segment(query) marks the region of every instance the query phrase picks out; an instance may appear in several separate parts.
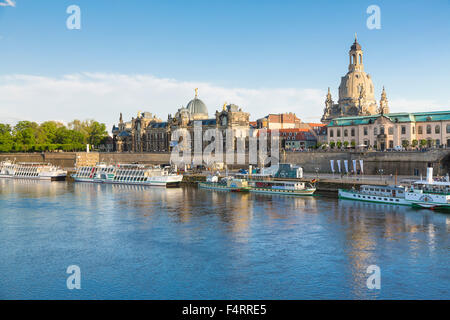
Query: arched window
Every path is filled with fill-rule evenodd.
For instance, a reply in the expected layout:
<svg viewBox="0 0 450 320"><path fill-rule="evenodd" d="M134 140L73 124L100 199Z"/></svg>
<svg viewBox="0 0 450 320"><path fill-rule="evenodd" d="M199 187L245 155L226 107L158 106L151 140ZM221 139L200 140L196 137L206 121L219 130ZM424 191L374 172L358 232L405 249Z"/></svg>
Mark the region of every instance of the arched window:
<svg viewBox="0 0 450 320"><path fill-rule="evenodd" d="M426 132L427 134L431 134L431 125L427 125L426 128Z"/></svg>
<svg viewBox="0 0 450 320"><path fill-rule="evenodd" d="M354 137L355 135L355 130L353 127L351 130L351 136Z"/></svg>
<svg viewBox="0 0 450 320"><path fill-rule="evenodd" d="M344 137L347 137L348 135L348 129L345 129L344 132Z"/></svg>
<svg viewBox="0 0 450 320"><path fill-rule="evenodd" d="M359 54L359 64L362 64L362 56L363 55Z"/></svg>
<svg viewBox="0 0 450 320"><path fill-rule="evenodd" d="M337 137L340 137L341 136L341 132L340 129L337 129Z"/></svg>
<svg viewBox="0 0 450 320"><path fill-rule="evenodd" d="M377 127L374 127L373 132L375 136L378 134Z"/></svg>
<svg viewBox="0 0 450 320"><path fill-rule="evenodd" d="M446 133L450 133L450 124L447 124L446 127Z"/></svg>
<svg viewBox="0 0 450 320"><path fill-rule="evenodd" d="M435 133L438 134L440 133L440 127L441 126L437 125L435 127Z"/></svg>
<svg viewBox="0 0 450 320"><path fill-rule="evenodd" d="M330 131L330 137L334 137L334 132L331 128Z"/></svg>
<svg viewBox="0 0 450 320"><path fill-rule="evenodd" d="M352 64L356 64L356 55L352 55Z"/></svg>

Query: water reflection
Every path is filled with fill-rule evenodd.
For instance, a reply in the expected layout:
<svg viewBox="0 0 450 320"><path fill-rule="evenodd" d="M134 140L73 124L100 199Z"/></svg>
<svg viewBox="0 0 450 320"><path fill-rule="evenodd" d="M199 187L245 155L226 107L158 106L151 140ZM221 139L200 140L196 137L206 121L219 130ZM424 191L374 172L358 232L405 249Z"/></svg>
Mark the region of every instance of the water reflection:
<svg viewBox="0 0 450 320"><path fill-rule="evenodd" d="M0 251L1 295L12 298L68 298L65 289L57 292L51 280L71 261L75 260L87 267L95 282L77 298L127 298L214 298L256 299L325 298L367 299L378 298L449 298L448 258L450 218L446 215L424 210L413 210L407 207L332 199L324 197L291 197L220 192L187 187L170 189L136 186L34 181L0 179L0 241L7 245ZM366 288L367 266L379 265L382 271L382 291L371 291ZM36 281L26 275L37 272L48 274L48 294L38 290ZM18 288L12 296L7 294L11 288Z"/></svg>

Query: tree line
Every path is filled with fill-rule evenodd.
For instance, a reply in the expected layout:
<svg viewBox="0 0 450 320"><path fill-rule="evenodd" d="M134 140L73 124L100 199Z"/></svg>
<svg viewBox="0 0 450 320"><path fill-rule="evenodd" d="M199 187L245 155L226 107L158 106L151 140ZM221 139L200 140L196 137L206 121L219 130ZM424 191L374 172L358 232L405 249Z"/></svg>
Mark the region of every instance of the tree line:
<svg viewBox="0 0 450 320"><path fill-rule="evenodd" d="M103 143L108 136L106 129L106 125L93 120L87 120L83 121L75 120L66 125L60 122L54 121L47 121L40 124L28 121L20 121L14 126L7 124L0 124L0 152L39 152L60 150L65 151L79 151L86 150L86 144L97 146Z"/></svg>

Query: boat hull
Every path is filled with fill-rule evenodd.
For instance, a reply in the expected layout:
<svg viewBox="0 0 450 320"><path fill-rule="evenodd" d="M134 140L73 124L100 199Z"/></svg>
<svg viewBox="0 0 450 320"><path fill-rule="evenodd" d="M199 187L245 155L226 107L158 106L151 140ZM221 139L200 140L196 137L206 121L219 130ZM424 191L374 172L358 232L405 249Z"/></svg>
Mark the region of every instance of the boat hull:
<svg viewBox="0 0 450 320"><path fill-rule="evenodd" d="M249 190L251 193L264 194L275 195L296 196L312 196L316 190L317 189L313 188L302 190L279 190L273 189L257 188L253 188Z"/></svg>
<svg viewBox="0 0 450 320"><path fill-rule="evenodd" d="M27 180L32 180L51 181L65 181L66 177L66 175L48 176L38 176L34 177L26 176L18 176L4 175L0 175L0 178Z"/></svg>
<svg viewBox="0 0 450 320"><path fill-rule="evenodd" d="M154 177L155 179L147 181L116 181L112 179L108 179L86 178L79 178L75 176L72 176L75 182L81 182L100 183L120 185L132 185L149 186L172 187L178 187L183 179L183 176Z"/></svg>
<svg viewBox="0 0 450 320"><path fill-rule="evenodd" d="M198 187L203 189L207 189L219 191L234 192L249 192L249 190L248 188L236 187L229 187L225 185L223 185L212 183L206 183L202 182L198 184Z"/></svg>

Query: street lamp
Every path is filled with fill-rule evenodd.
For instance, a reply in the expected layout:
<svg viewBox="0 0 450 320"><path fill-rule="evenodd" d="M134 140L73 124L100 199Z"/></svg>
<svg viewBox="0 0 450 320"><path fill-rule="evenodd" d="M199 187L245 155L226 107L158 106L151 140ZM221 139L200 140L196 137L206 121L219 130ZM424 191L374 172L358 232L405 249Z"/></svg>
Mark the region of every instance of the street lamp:
<svg viewBox="0 0 450 320"><path fill-rule="evenodd" d="M384 171L381 167L379 170L378 168L378 172L380 175L380 180L384 179L383 178L383 175Z"/></svg>
<svg viewBox="0 0 450 320"><path fill-rule="evenodd" d="M316 176L317 180L319 179L318 172L319 174L320 167L315 167Z"/></svg>

